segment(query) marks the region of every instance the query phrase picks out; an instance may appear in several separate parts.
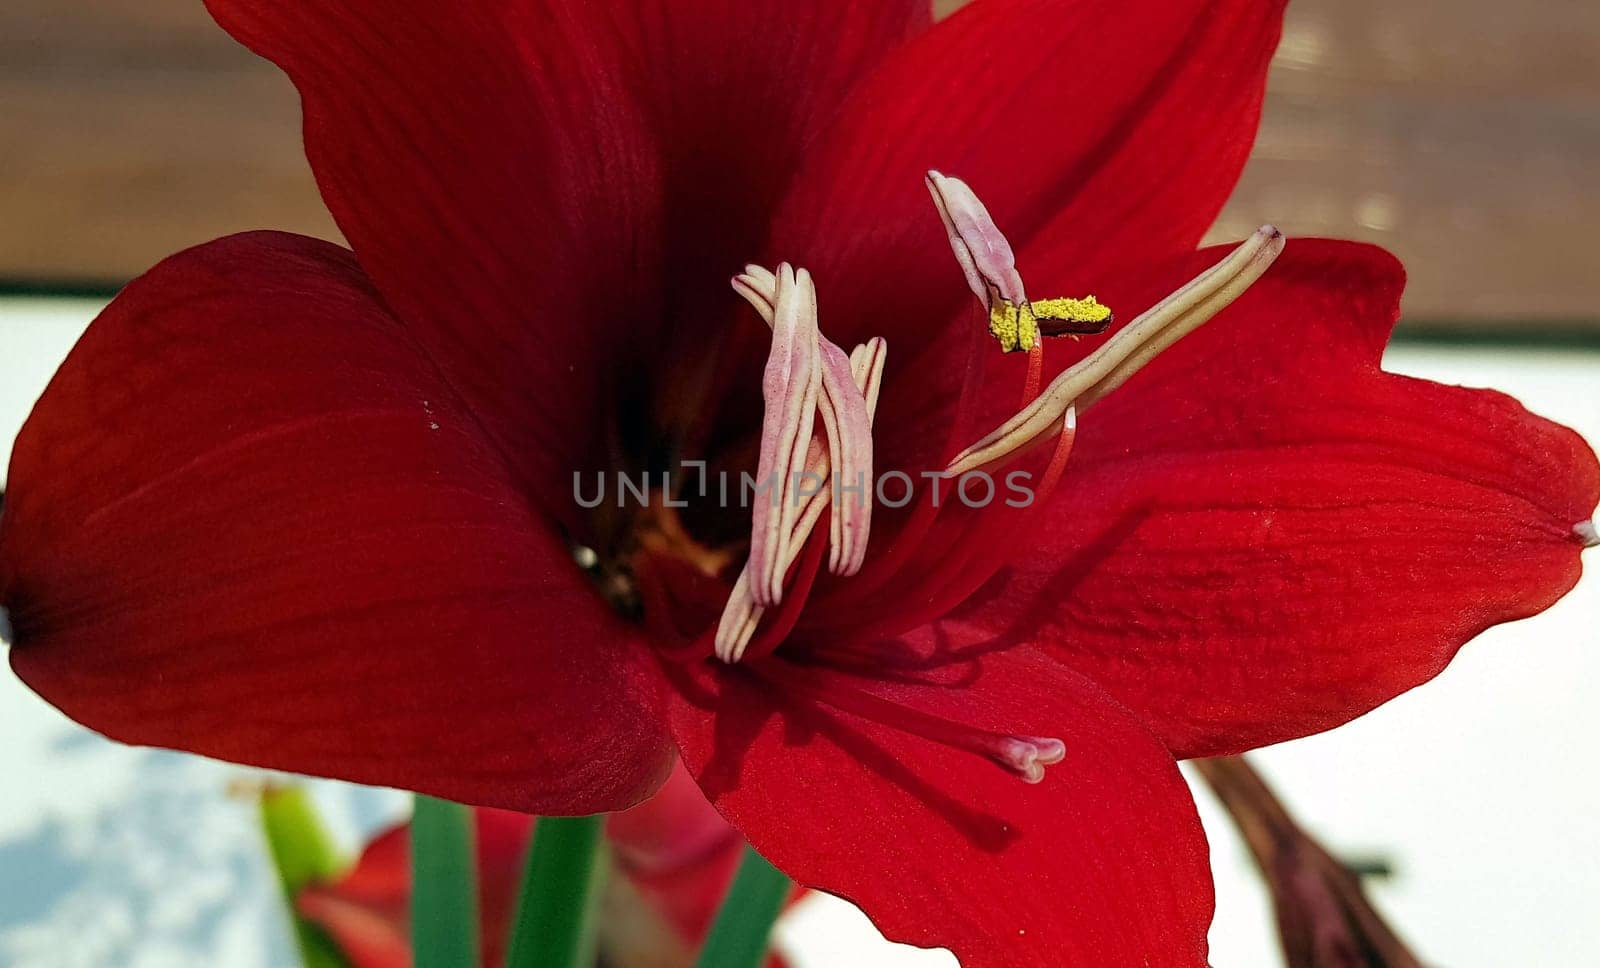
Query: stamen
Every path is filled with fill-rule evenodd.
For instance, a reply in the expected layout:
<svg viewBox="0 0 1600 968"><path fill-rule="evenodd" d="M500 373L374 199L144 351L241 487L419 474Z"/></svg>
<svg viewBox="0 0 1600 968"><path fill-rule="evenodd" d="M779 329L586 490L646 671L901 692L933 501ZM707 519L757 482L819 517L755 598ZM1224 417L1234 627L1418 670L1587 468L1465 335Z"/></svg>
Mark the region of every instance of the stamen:
<svg viewBox="0 0 1600 968"><path fill-rule="evenodd" d="M753 634L764 610L753 601L750 589L750 567L748 563L740 572L719 621L714 642L714 649L718 658L727 663L736 662L740 659Z"/></svg>
<svg viewBox="0 0 1600 968"><path fill-rule="evenodd" d="M823 406L821 410L828 439L828 450L822 459L831 465L830 485L825 492L833 499L834 511L831 517L831 551L829 569L833 575L850 576L858 572L864 559L872 506L866 495L872 479L872 426L862 388L856 384L849 358L833 343L821 340L819 346L823 370Z"/></svg>
<svg viewBox="0 0 1600 968"><path fill-rule="evenodd" d="M1036 318L1040 334L1048 336L1071 335L1094 335L1105 331L1114 321L1111 309L1097 301L1096 296L1090 295L1081 299L1061 298L1032 302L1028 307Z"/></svg>
<svg viewBox="0 0 1600 968"><path fill-rule="evenodd" d="M1003 298L996 298L990 308L989 330L999 343L1003 352L1032 351L1038 344L1038 323L1029 303L1024 302L1019 306Z"/></svg>
<svg viewBox="0 0 1600 968"><path fill-rule="evenodd" d="M1585 548L1600 547L1600 530L1593 521L1584 521L1573 525L1572 532L1574 538Z"/></svg>
<svg viewBox="0 0 1600 968"><path fill-rule="evenodd" d="M865 604L913 555L920 555L925 569L908 596L938 616L968 597L999 565L996 536L1012 523L1006 515L983 513L941 533L929 548L923 540L937 515L939 491L956 477L1006 461L1050 435L1057 439L1038 493L1047 498L1061 478L1076 436L1076 414L1118 387L1154 357L1229 305L1262 275L1285 246L1280 232L1265 226L1221 261L1169 296L1039 392L1044 367L1041 337L1101 332L1112 323L1111 310L1093 297L1028 302L1011 247L975 194L961 181L930 171L927 183L970 288L990 315L990 328L1005 349L1029 351L1019 413L949 461L890 548L863 571L870 501L845 502L842 489L867 485L871 478L871 429L881 387L885 347L880 339L858 347L849 355L820 335L815 288L807 272L782 264L776 273L752 264L732 284L772 327L773 339L764 381L765 408L760 469L762 481L777 480L778 512L756 506L749 557L716 628L698 639L725 662L772 654L799 621L820 564L822 541L810 539L823 511L830 507L830 571L858 577L829 597L831 613L847 599ZM976 730L903 707L863 692L819 682L797 686L836 708L986 756L1029 782L1039 782L1047 765L1061 761L1066 748L1059 740ZM967 407L984 370L973 344L948 454L968 432ZM801 492L802 477L821 483L826 476L833 486ZM1594 528L1573 530L1586 544L1594 542ZM756 663L763 676L773 663ZM867 618L867 629L886 624Z"/></svg>
<svg viewBox="0 0 1600 968"><path fill-rule="evenodd" d="M1091 295L1082 299L1058 298L1036 302L1024 302L1020 306L1002 298L996 299L990 309L989 328L1004 352L1031 351L1038 343L1040 336L1091 335L1101 333L1113 323L1113 316L1110 308L1100 303Z"/></svg>
<svg viewBox="0 0 1600 968"><path fill-rule="evenodd" d="M931 170L925 179L950 240L951 247L973 294L989 314L989 328L1005 352L1032 351L1040 335L1091 334L1101 332L1111 324L1111 311L1092 296L1081 299L1057 298L1034 304L1027 299L1011 245L981 201L964 181Z"/></svg>
<svg viewBox="0 0 1600 968"><path fill-rule="evenodd" d="M928 171L926 182L947 232L955 256L975 297L987 308L993 307L995 295L1017 306L1027 302L1022 280L1015 264L1014 252L1005 236L996 225L986 208L969 186L960 179L946 176L936 171Z"/></svg>
<svg viewBox="0 0 1600 968"><path fill-rule="evenodd" d="M886 362L886 341L880 337L873 337L867 343L858 345L851 353L850 358L853 378L857 386L863 389L869 419L874 418L880 393L883 370Z"/></svg>
<svg viewBox="0 0 1600 968"><path fill-rule="evenodd" d="M714 644L715 654L725 662L738 662L742 658L767 610L754 600L750 573L754 560L753 555L737 579L718 624ZM886 341L876 337L852 350L848 363L851 379L862 401L868 438L877 407L886 357ZM780 575L786 575L799 557L821 514L831 503L831 489L823 489L805 496L796 524L785 540ZM813 441L808 457L808 472L815 480L828 477L830 463L828 454ZM858 570L865 553L865 538L863 534L854 552L859 556L853 564ZM864 472L870 481L870 462Z"/></svg>
<svg viewBox="0 0 1600 968"><path fill-rule="evenodd" d="M926 570L911 570L915 583L894 593L897 600L917 603L917 607L883 613L874 610L869 616L843 616L830 644L834 646L873 642L892 638L945 616L983 586L1014 553L1017 519L1008 508L991 505L976 512L971 523L951 546L935 557L935 564ZM1075 442L1077 423L1074 409L1070 406L1058 434L1054 450L1034 492L1033 506L1040 506L1051 497L1063 474Z"/></svg>
<svg viewBox="0 0 1600 968"><path fill-rule="evenodd" d="M764 415L757 481L772 487L772 499L756 499L753 514L750 560L755 566L750 588L756 604L773 605L782 600L784 538L791 530L800 510L796 490L801 483L821 385L815 290L808 273L783 264L778 269L773 302L773 338L763 381Z"/></svg>
<svg viewBox="0 0 1600 968"><path fill-rule="evenodd" d="M741 296L758 312L769 327L773 326L777 283L777 276L760 265L748 264L742 274L734 277L731 282L733 288Z"/></svg>
<svg viewBox="0 0 1600 968"><path fill-rule="evenodd" d="M1057 377L1038 399L951 460L944 473L953 477L996 464L1016 455L1057 428L1068 406L1075 406L1080 413L1112 391L1161 352L1227 307L1265 272L1285 246L1282 234L1266 225L1224 259L1145 313L1089 356Z"/></svg>
<svg viewBox="0 0 1600 968"><path fill-rule="evenodd" d="M970 726L924 712L837 682L825 681L803 668L780 660L750 666L751 673L789 692L799 693L845 713L953 748L983 756L1030 784L1038 784L1044 777L1045 767L1062 762L1067 751L1064 742L1057 738L1003 733Z"/></svg>
<svg viewBox="0 0 1600 968"><path fill-rule="evenodd" d="M808 463L806 481L828 480L830 492L854 494L856 499L840 503L831 519L830 572L846 577L858 572L864 560L871 515L871 503L862 496L872 480L872 450L871 427L859 382L854 378L852 362L839 347L817 331L817 337L822 394L819 407L830 457L819 470ZM733 288L751 304L771 326L774 321L777 277L759 265L747 265L744 272L732 280ZM799 539L802 544L809 527Z"/></svg>

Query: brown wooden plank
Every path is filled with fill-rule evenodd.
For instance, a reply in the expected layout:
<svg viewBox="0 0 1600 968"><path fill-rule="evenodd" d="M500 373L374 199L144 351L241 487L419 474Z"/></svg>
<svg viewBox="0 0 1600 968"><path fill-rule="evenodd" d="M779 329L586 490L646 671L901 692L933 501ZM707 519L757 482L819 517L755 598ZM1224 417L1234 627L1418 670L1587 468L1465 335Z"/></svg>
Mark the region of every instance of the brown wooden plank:
<svg viewBox="0 0 1600 968"><path fill-rule="evenodd" d="M1415 316L1586 317L1600 316L1600 283L1588 235L1600 212L1600 4L1552 1L1511 5L1495 0L1419 0L1401 5L1367 0L1297 0L1275 66L1258 150L1214 237L1237 237L1261 221L1275 221L1293 234L1333 235L1379 241L1404 257L1413 276L1406 309ZM198 0L6 0L0 17L0 278L124 278L173 250L242 228L275 227L337 238L299 153L297 100L287 82L212 26Z"/></svg>
<svg viewBox="0 0 1600 968"><path fill-rule="evenodd" d="M336 239L336 229L320 203L299 146L299 108L293 89L277 70L238 46L211 22L199 0L8 0L0 6L0 243L0 276L11 278L127 278L175 250L236 231L272 226Z"/></svg>

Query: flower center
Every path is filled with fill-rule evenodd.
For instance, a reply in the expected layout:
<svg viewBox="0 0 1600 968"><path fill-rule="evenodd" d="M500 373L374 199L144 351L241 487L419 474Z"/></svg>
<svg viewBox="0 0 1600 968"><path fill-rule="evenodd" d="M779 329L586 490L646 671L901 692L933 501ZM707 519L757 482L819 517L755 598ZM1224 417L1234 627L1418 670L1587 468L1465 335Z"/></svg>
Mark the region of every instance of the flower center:
<svg viewBox="0 0 1600 968"><path fill-rule="evenodd" d="M1217 264L1136 319L1100 348L1041 388L1044 336L1090 334L1110 326L1112 312L1094 298L1029 301L1009 243L971 189L959 180L932 171L926 180L958 262L1003 351L1025 350L1030 356L1019 407L1011 417L958 452L921 488L921 500L887 551L865 562L872 498L872 429L887 346L876 338L847 355L820 333L815 286L805 269L748 267L732 284L772 328L772 343L763 381L764 409L758 479L770 492L755 503L748 560L727 601L710 645L724 663L770 654L795 629L821 556L804 554L823 512L831 513L829 571L838 577L857 576L850 589L833 596L817 623L850 640L892 636L937 618L965 600L1004 563L1007 542L996 531L1016 525L995 506L993 471L1005 469L1042 442L1056 444L1034 494L1034 503L1052 493L1064 470L1075 437L1077 416L1169 346L1218 313L1261 276L1284 246L1281 234L1266 226ZM906 582L904 572L925 543L941 545L942 557ZM935 529L941 511L962 499L965 520ZM965 489L975 474L990 500L973 509ZM890 613L871 607L889 584L897 584ZM970 417L970 399L959 408Z"/></svg>
<svg viewBox="0 0 1600 968"><path fill-rule="evenodd" d="M867 720L983 756L1031 783L1066 755L1060 739L991 731L944 719L846 684L831 668L836 662L873 670L892 664L883 645L948 613L970 597L1006 563L1022 511L994 499L993 472L1011 468L1042 444L1054 443L1029 503L1048 499L1065 471L1081 414L1173 343L1220 312L1261 276L1284 246L1282 234L1266 226L1211 268L1121 329L1114 337L1049 382L1043 384L1044 337L1095 334L1111 326L1112 311L1093 297L1029 301L1009 244L975 194L963 182L932 171L927 181L956 258L1003 352L1025 351L1029 358L1016 411L985 435L970 437L984 366L969 365L941 468L907 484L906 512L886 548L866 558L874 495L872 432L888 349L876 337L846 352L822 335L815 284L807 271L783 263L774 271L750 265L731 284L771 328L771 343L762 383L764 405L748 556L713 628L677 637L663 652L682 661L699 661L713 655L780 690ZM825 606L806 612L826 550L829 573L850 580L826 585ZM986 482L988 501L971 502L968 484ZM793 639L795 654L772 655Z"/></svg>

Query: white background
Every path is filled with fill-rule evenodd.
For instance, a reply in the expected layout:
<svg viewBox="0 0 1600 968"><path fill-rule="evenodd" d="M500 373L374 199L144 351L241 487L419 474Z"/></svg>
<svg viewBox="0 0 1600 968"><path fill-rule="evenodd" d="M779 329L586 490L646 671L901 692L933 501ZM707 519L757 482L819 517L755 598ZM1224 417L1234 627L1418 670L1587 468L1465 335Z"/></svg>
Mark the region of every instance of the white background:
<svg viewBox="0 0 1600 968"><path fill-rule="evenodd" d="M1519 965L1576 966L1600 964L1600 790L1591 743L1600 733L1600 709L1587 693L1600 679L1600 580L1592 577L1542 617L1493 630L1468 647L1438 680L1339 730L1261 751L1256 760L1302 819L1338 852L1389 859L1396 874L1373 887L1376 899L1427 963L1455 967ZM0 964L22 968L212 966L247 968L293 964L275 892L255 831L252 801L231 789L254 773L188 756L116 746L70 723L0 669ZM1391 350L1389 368L1446 382L1494 386L1600 442L1600 354L1419 347ZM8 461L11 439L54 369L96 307L91 302L0 300L0 468ZM1197 795L1211 842L1218 893L1212 960L1220 968L1275 965L1278 958L1266 897L1231 826L1202 789ZM954 965L950 955L885 945L861 915L841 901L817 897L787 915L779 939L798 968L883 968ZM403 815L408 798L393 792L318 782L317 793L339 837L353 848L366 833Z"/></svg>

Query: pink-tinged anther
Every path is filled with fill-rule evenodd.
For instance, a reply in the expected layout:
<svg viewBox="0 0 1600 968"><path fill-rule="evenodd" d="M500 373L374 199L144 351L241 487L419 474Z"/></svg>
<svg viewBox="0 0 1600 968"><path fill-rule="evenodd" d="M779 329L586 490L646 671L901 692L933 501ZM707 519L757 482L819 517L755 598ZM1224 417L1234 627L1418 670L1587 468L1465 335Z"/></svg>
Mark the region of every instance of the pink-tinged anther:
<svg viewBox="0 0 1600 968"><path fill-rule="evenodd" d="M1585 549L1600 546L1600 530L1593 521L1583 521L1574 525L1572 531L1574 537Z"/></svg>
<svg viewBox="0 0 1600 968"><path fill-rule="evenodd" d="M755 601L751 576L755 563L753 556L741 572L726 604L717 628L714 644L715 654L725 662L738 662L742 657L767 609ZM857 346L847 360L852 384L862 399L869 437L879 395L886 356L886 342L880 338L874 338L867 343ZM831 490L826 488L802 496L799 516L785 538L780 573L785 575L796 561L824 511L830 506ZM807 472L812 480L827 479L830 474L831 463L828 450L814 435L808 454ZM760 277L747 274L741 278L753 283L749 290L758 294L762 288ZM855 553L864 557L866 538L864 533ZM865 472L870 476L870 463Z"/></svg>
<svg viewBox="0 0 1600 968"><path fill-rule="evenodd" d="M1018 307L1027 302L1022 279L1017 269L1012 247L972 189L960 179L929 171L926 182L948 234L951 246L973 293L986 310L992 307L995 293Z"/></svg>
<svg viewBox="0 0 1600 968"><path fill-rule="evenodd" d="M784 540L800 511L797 491L801 484L821 389L816 292L808 272L783 264L777 270L773 304L772 342L763 380L764 413L749 557L754 567L750 584L755 603L766 606L777 604L782 598Z"/></svg>
<svg viewBox="0 0 1600 968"><path fill-rule="evenodd" d="M836 345L824 340L818 344L822 368L823 402L821 412L828 439L828 457L831 467L830 488L834 509L831 519L830 571L835 575L848 576L857 574L864 560L872 507L871 499L873 462L872 427L862 389L855 381L849 357Z"/></svg>
<svg viewBox="0 0 1600 968"><path fill-rule="evenodd" d="M843 576L854 575L864 562L871 515L870 491L873 471L871 425L861 387L866 384L854 377L852 359L818 331L817 337L818 359L822 381L818 407L826 439L828 460L820 472L808 462L803 481L813 488L826 479L828 491L836 498L831 527L830 572ZM774 321L777 276L761 266L750 265L731 281L734 289L771 325Z"/></svg>

